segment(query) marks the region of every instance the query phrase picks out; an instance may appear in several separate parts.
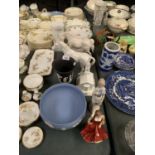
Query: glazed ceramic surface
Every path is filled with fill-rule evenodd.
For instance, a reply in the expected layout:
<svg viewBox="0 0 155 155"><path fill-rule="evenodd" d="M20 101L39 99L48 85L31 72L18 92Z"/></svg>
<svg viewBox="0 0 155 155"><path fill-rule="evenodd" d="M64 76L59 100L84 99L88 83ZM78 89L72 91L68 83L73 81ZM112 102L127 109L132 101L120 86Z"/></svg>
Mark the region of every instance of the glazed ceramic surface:
<svg viewBox="0 0 155 155"><path fill-rule="evenodd" d="M22 126L28 126L38 119L40 112L38 105L38 104L32 101L28 101L30 102L25 102L19 105L19 125Z"/></svg>
<svg viewBox="0 0 155 155"><path fill-rule="evenodd" d="M107 25L110 30L115 33L121 33L125 31L125 29L126 31L128 27L128 23L125 19L115 18L109 18L107 21Z"/></svg>
<svg viewBox="0 0 155 155"><path fill-rule="evenodd" d="M118 44L114 42L106 42L104 46L104 48L101 55L100 59L99 66L102 71L108 71L112 69L114 61L116 57L120 51L120 47L119 44Z"/></svg>
<svg viewBox="0 0 155 155"><path fill-rule="evenodd" d="M125 127L125 132L124 135L125 133L125 138L127 143L132 150L135 151L135 120L130 120L132 121L129 121L127 125Z"/></svg>
<svg viewBox="0 0 155 155"><path fill-rule="evenodd" d="M51 127L54 128L62 130L64 130L72 128L79 124L85 115L86 111L87 104L86 101L84 94L78 88L73 85L69 84L59 84L55 85L46 90L42 96L40 102L40 106L41 116L45 123Z"/></svg>
<svg viewBox="0 0 155 155"><path fill-rule="evenodd" d="M116 59L114 63L115 66L120 69L125 70L133 70L135 67L135 62L132 56L131 56L127 54L119 54L116 58Z"/></svg>
<svg viewBox="0 0 155 155"><path fill-rule="evenodd" d="M122 111L129 114L134 115L135 113L135 73L131 71L117 71L110 75L106 81L106 94L111 103L117 108Z"/></svg>
<svg viewBox="0 0 155 155"><path fill-rule="evenodd" d="M49 75L51 73L52 69L52 64L54 57L54 51L47 49L38 49L40 50L36 50L30 62L28 73L31 74L39 74L43 76Z"/></svg>
<svg viewBox="0 0 155 155"><path fill-rule="evenodd" d="M42 129L36 126L32 127L31 127L26 130L23 136L22 141L23 144L26 148L31 149L37 147L39 145L40 145L43 140L43 133Z"/></svg>

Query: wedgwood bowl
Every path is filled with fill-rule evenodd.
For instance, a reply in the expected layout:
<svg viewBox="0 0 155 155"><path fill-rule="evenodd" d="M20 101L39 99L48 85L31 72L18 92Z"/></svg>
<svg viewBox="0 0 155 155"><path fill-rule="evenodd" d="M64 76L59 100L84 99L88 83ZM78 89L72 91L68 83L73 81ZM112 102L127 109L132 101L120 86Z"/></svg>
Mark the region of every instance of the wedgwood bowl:
<svg viewBox="0 0 155 155"><path fill-rule="evenodd" d="M79 124L82 120L85 115L86 111L87 104L86 101L84 94L82 93L80 89L73 85L69 84L58 84L56 85L55 85L46 90L42 96L40 102L40 108L41 116L43 120L49 127L61 130L65 130L73 128Z"/></svg>
<svg viewBox="0 0 155 155"><path fill-rule="evenodd" d="M128 27L128 23L125 19L113 18L109 18L107 21L107 25L110 30L115 33L121 33L125 31L125 29L126 31Z"/></svg>

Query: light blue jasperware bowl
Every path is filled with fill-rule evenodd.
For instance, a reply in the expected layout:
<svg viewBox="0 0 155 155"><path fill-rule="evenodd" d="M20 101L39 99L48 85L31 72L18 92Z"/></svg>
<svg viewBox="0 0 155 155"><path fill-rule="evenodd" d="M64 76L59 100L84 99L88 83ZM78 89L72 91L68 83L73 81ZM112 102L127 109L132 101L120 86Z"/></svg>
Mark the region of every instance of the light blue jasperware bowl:
<svg viewBox="0 0 155 155"><path fill-rule="evenodd" d="M82 120L84 117L86 113L87 103L84 95L81 91L80 89L73 85L65 83L61 84L57 84L53 86L46 90L44 94L42 96L40 102L40 113L43 120L46 124L52 128L58 129L61 130L65 130L73 128L79 124Z"/></svg>

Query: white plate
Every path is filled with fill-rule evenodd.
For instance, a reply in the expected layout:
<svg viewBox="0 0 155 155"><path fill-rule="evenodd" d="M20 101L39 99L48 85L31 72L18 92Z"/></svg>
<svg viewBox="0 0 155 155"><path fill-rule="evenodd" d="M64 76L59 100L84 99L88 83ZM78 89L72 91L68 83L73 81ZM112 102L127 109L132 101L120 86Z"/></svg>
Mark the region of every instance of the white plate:
<svg viewBox="0 0 155 155"><path fill-rule="evenodd" d="M29 74L31 75L27 75L24 79L23 84L28 90L32 90L37 89L43 84L43 77L41 75L37 74Z"/></svg>
<svg viewBox="0 0 155 155"><path fill-rule="evenodd" d="M50 75L52 70L52 65L54 57L54 52L53 50L45 49L38 49L40 50L36 50L30 62L30 64L28 72L30 74L39 74L43 76Z"/></svg>
<svg viewBox="0 0 155 155"><path fill-rule="evenodd" d="M28 128L25 132L22 139L22 142L25 147L29 149L34 148L41 144L41 143L43 140L43 133L42 129L36 126L34 127Z"/></svg>
<svg viewBox="0 0 155 155"><path fill-rule="evenodd" d="M40 114L40 112L38 104L32 101L28 101L30 102L25 102L19 105L19 125L22 126L28 126L38 119L38 118Z"/></svg>

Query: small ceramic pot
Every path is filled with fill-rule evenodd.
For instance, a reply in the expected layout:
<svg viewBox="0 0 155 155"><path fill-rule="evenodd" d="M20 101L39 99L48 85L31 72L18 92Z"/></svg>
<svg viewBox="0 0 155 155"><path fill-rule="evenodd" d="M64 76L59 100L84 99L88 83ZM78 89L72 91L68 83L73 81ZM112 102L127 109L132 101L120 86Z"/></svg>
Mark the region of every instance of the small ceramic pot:
<svg viewBox="0 0 155 155"><path fill-rule="evenodd" d="M117 4L115 8L127 11L129 11L129 7L126 5L118 4L118 6Z"/></svg>
<svg viewBox="0 0 155 155"><path fill-rule="evenodd" d="M108 9L109 10L113 9L116 5L116 2L112 1L105 1Z"/></svg>
<svg viewBox="0 0 155 155"><path fill-rule="evenodd" d="M81 8L77 7L70 7L66 9L65 8L64 14L67 18L68 19L72 19L77 18L83 20L84 18L84 14Z"/></svg>
<svg viewBox="0 0 155 155"><path fill-rule="evenodd" d="M41 19L44 20L50 20L50 14L46 11L48 10L44 8L41 13L40 16Z"/></svg>
<svg viewBox="0 0 155 155"><path fill-rule="evenodd" d="M32 94L25 90L23 90L21 99L26 102L31 100L32 98Z"/></svg>
<svg viewBox="0 0 155 155"><path fill-rule="evenodd" d="M113 18L109 18L107 21L107 25L109 29L110 30L115 33L121 33L125 31L125 29L126 31L128 27L128 23L125 19Z"/></svg>
<svg viewBox="0 0 155 155"><path fill-rule="evenodd" d="M120 51L120 45L115 42L113 42L109 41L111 42L107 42L104 44L104 48L101 55L99 63L99 66L102 71L108 71L112 69L114 61L115 61L115 59Z"/></svg>
<svg viewBox="0 0 155 155"><path fill-rule="evenodd" d="M30 6L31 13L36 17L39 15L38 5L36 3L32 3Z"/></svg>

